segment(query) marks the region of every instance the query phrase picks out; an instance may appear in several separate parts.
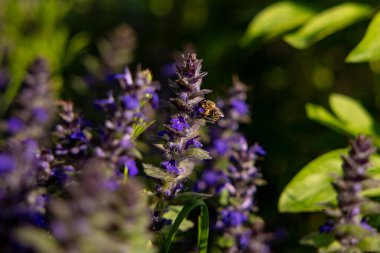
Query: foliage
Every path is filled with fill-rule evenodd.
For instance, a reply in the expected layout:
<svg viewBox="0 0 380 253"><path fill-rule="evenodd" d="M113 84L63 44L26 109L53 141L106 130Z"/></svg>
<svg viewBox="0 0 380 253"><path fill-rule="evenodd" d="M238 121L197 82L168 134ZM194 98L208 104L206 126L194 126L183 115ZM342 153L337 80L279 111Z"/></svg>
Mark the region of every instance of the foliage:
<svg viewBox="0 0 380 253"><path fill-rule="evenodd" d="M242 40L245 45L256 42L263 42L282 37L287 43L296 48L301 49L307 48L324 38L363 20L373 18L364 38L360 42L347 56L346 61L351 63L375 61L380 59L380 49L378 41L379 14L376 14L376 6L364 3L348 2L325 8L321 12L317 6L305 6L292 1L281 1L268 6L257 14L251 22ZM298 28L295 32L292 31Z"/></svg>

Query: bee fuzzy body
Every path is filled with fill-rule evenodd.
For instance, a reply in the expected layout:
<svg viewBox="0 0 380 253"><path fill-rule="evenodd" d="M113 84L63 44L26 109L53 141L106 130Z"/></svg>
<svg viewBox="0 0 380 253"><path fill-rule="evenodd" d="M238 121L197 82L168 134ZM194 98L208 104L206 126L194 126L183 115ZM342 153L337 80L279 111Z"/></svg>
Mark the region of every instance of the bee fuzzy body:
<svg viewBox="0 0 380 253"><path fill-rule="evenodd" d="M204 119L213 123L214 123L219 120L219 119L224 117L224 115L222 112L216 105L213 101L208 100L204 100L200 103L200 107L204 110L200 113Z"/></svg>

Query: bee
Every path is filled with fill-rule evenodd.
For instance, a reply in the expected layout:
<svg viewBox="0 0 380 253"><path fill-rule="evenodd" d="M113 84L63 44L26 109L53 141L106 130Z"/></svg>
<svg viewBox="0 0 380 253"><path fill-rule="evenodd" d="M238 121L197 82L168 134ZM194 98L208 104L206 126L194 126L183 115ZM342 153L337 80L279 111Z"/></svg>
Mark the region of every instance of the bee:
<svg viewBox="0 0 380 253"><path fill-rule="evenodd" d="M224 117L224 115L222 112L216 105L213 101L208 100L205 100L201 101L200 105L203 110L203 112L201 112L202 117L207 120L213 123L214 123L219 120L219 119Z"/></svg>

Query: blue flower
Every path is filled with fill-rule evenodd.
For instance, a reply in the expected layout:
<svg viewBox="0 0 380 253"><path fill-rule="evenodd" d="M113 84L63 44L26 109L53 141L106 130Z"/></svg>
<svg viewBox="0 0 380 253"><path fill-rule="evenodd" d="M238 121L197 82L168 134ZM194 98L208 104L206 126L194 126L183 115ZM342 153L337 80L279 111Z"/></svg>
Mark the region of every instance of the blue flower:
<svg viewBox="0 0 380 253"><path fill-rule="evenodd" d="M172 173L179 174L180 172L178 168L177 169L176 161L172 159L168 161L161 162L161 166L169 172Z"/></svg>
<svg viewBox="0 0 380 253"><path fill-rule="evenodd" d="M185 149L186 149L190 147L191 146L193 146L197 148L201 148L203 146L201 142L196 139L200 137L197 137L199 136L195 137L187 141L186 140Z"/></svg>
<svg viewBox="0 0 380 253"><path fill-rule="evenodd" d="M247 105L245 101L239 99L235 99L231 101L231 106L235 109L238 114L242 116L247 114L249 111L248 105Z"/></svg>
<svg viewBox="0 0 380 253"><path fill-rule="evenodd" d="M319 227L319 233L331 233L333 231L334 227L334 222L333 220L329 220L324 223L324 224Z"/></svg>
<svg viewBox="0 0 380 253"><path fill-rule="evenodd" d="M122 101L125 108L130 110L134 110L140 107L140 102L138 98L136 96L132 95L126 95L122 97Z"/></svg>
<svg viewBox="0 0 380 253"><path fill-rule="evenodd" d="M128 170L128 174L131 176L134 176L138 174L138 169L136 163L134 159L128 158L127 160L126 158L125 165Z"/></svg>
<svg viewBox="0 0 380 253"><path fill-rule="evenodd" d="M19 132L24 128L24 124L22 120L16 117L11 117L7 122L7 127L9 132L14 134Z"/></svg>
<svg viewBox="0 0 380 253"><path fill-rule="evenodd" d="M0 174L6 173L12 171L15 167L15 162L12 156L8 154L0 154Z"/></svg>
<svg viewBox="0 0 380 253"><path fill-rule="evenodd" d="M222 220L224 226L229 227L237 227L241 226L244 222L248 220L247 215L242 212L235 210L225 209L221 212Z"/></svg>
<svg viewBox="0 0 380 253"><path fill-rule="evenodd" d="M170 126L174 129L180 132L181 132L185 129L189 128L189 125L184 116L177 116L179 117L175 117L171 118L170 122Z"/></svg>
<svg viewBox="0 0 380 253"><path fill-rule="evenodd" d="M257 143L255 144L250 148L250 152L252 152L258 156L264 156L266 155L266 151L258 144Z"/></svg>
<svg viewBox="0 0 380 253"><path fill-rule="evenodd" d="M225 155L228 151L229 148L228 141L223 139L218 139L214 141L214 144L213 142L215 148L218 153L218 154L223 155Z"/></svg>
<svg viewBox="0 0 380 253"><path fill-rule="evenodd" d="M49 119L49 115L46 109L41 107L40 107L33 109L33 113L39 122L44 123L48 121Z"/></svg>
<svg viewBox="0 0 380 253"><path fill-rule="evenodd" d="M239 234L236 239L238 243L238 247L241 249L245 249L248 245L249 244L250 234L248 233L242 233L244 234Z"/></svg>
<svg viewBox="0 0 380 253"><path fill-rule="evenodd" d="M85 135L82 131L75 131L77 132L73 132L70 136L70 139L73 140L86 141L87 139Z"/></svg>

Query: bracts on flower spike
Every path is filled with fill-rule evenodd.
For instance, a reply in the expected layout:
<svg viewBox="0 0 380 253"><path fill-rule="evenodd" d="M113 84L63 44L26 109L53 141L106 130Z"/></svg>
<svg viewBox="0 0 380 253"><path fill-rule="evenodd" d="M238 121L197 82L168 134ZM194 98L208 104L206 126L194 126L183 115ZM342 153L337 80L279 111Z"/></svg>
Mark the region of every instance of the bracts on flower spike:
<svg viewBox="0 0 380 253"><path fill-rule="evenodd" d="M205 100L204 95L210 93L212 90L201 89L201 84L206 73L202 72L202 61L198 59L193 52L183 56L182 63L177 68L177 74L178 78L170 83L172 89L176 96L170 100L173 111L164 127L165 129L158 134L163 142L156 144L164 153L164 159L161 163L160 168L151 165L145 164L145 173L157 181L156 191L155 193L157 205L154 214L152 229L159 230L166 221L161 219L167 205L168 201L174 199L184 186L184 182L190 176L195 165L205 159L210 159L208 152L203 149L200 140L200 135L199 128L205 124L205 121L215 122L223 115L214 102Z"/></svg>

